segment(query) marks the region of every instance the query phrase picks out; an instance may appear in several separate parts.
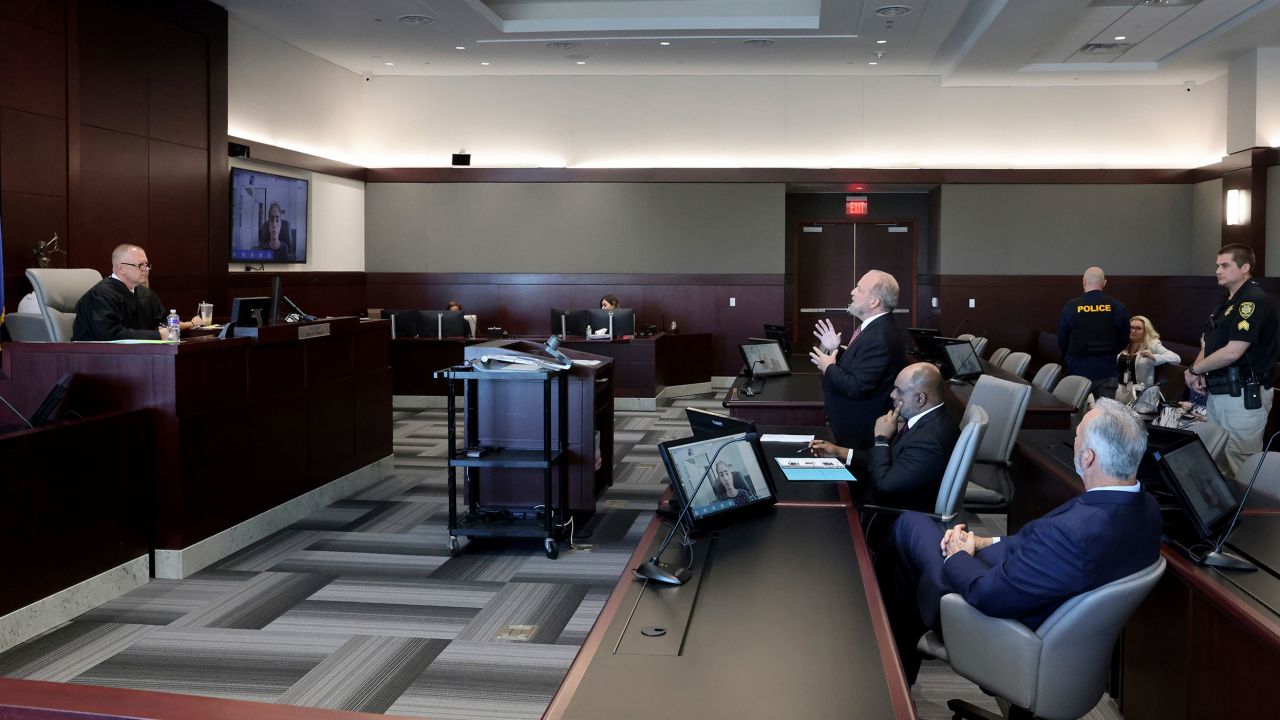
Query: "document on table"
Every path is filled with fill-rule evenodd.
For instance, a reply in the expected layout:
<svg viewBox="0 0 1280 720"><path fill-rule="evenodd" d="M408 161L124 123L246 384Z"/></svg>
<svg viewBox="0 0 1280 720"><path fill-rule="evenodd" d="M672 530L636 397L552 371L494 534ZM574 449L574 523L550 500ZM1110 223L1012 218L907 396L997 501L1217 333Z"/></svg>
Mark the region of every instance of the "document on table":
<svg viewBox="0 0 1280 720"><path fill-rule="evenodd" d="M787 479L791 481L825 481L830 482L847 481L856 481L856 479L838 459L809 457L793 458L780 457L775 459Z"/></svg>
<svg viewBox="0 0 1280 720"><path fill-rule="evenodd" d="M760 442L787 443L809 443L814 439L814 435L784 434L769 433L761 435Z"/></svg>

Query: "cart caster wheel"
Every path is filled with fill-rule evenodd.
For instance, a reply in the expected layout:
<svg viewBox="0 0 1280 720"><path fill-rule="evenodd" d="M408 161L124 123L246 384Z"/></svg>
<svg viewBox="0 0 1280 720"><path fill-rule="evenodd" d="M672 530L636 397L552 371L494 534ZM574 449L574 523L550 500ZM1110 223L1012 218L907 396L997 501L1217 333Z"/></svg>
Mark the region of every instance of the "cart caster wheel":
<svg viewBox="0 0 1280 720"><path fill-rule="evenodd" d="M545 553L548 559L554 559L558 557L559 551L557 540L547 538L544 542Z"/></svg>
<svg viewBox="0 0 1280 720"><path fill-rule="evenodd" d="M460 549L460 543L457 536L450 536L448 544L448 548L450 552L450 557L457 555Z"/></svg>

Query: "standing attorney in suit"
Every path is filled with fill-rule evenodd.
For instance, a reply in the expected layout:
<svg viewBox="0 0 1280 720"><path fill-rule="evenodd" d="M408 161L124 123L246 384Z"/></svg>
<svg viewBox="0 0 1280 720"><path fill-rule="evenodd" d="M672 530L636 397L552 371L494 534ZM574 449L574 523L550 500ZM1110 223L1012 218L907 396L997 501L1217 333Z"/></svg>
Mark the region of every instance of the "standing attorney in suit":
<svg viewBox="0 0 1280 720"><path fill-rule="evenodd" d="M958 426L943 407L944 384L940 371L932 364L920 362L906 367L898 374L891 392L892 409L875 421L874 444L869 452L856 451L821 440L812 441L809 446L815 455L836 457L857 468L854 475L869 482L860 483L861 502L924 512L933 512L940 484L959 434ZM907 420L903 430L898 432L899 417Z"/></svg>
<svg viewBox="0 0 1280 720"><path fill-rule="evenodd" d="M851 291L850 314L860 319L861 323L844 350L840 352L840 335L826 319L818 322L814 333L821 345L810 352L810 359L822 374L826 414L838 445L858 449L869 449L873 443L875 420L891 408L890 394L894 379L905 364L905 344L900 330L889 315L896 306L900 286L890 274L873 269L862 277Z"/></svg>
<svg viewBox="0 0 1280 720"><path fill-rule="evenodd" d="M905 513L894 525L889 544L876 567L896 642L909 681L913 682L920 666L915 644L926 629L940 630L940 600L946 593L959 592L970 605L989 617L1017 619L1033 631L1067 599L1143 569L1158 557L1162 522L1157 501L1137 483L1135 475L1146 446L1146 428L1132 410L1112 400L1102 399L1077 427L1074 445L1075 466L1087 490L1008 537L982 538L957 525L944 533L937 522L923 514Z"/></svg>

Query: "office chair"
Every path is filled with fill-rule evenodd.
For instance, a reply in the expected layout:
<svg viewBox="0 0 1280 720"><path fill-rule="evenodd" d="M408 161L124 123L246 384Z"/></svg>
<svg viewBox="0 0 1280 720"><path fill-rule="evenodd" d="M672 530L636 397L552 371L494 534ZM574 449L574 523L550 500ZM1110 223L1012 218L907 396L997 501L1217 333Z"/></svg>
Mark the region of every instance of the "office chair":
<svg viewBox="0 0 1280 720"><path fill-rule="evenodd" d="M988 415L982 407L970 404L966 408L962 421L962 428L941 481L933 512L931 516L949 525L961 511L973 463L989 422ZM886 515L894 517L902 513L903 509L871 504L865 504L862 511L863 527L869 529L872 521Z"/></svg>
<svg viewBox="0 0 1280 720"><path fill-rule="evenodd" d="M1126 621L1158 581L1165 568L1165 559L1159 557L1155 563L1137 572L1071 598L1050 615L1035 632L1016 620L990 618L973 608L957 593L945 595L941 603L941 627L946 643L934 632L926 633L918 643L919 652L949 663L956 673L975 683L986 692L1009 704L1010 717L1074 720L1088 713L1099 702L1109 679L1108 665L1114 647ZM997 716L961 700L949 700L948 707L956 717L974 720L999 720Z"/></svg>
<svg viewBox="0 0 1280 720"><path fill-rule="evenodd" d="M1258 495L1273 501L1280 501L1280 452L1261 452L1253 455L1244 462L1238 472L1235 481L1241 494L1259 464L1264 464L1251 492L1251 497Z"/></svg>
<svg viewBox="0 0 1280 720"><path fill-rule="evenodd" d="M1043 365L1037 372L1032 380L1032 384L1047 392L1052 392L1053 388L1057 382L1063 368L1060 364L1050 362Z"/></svg>
<svg viewBox="0 0 1280 720"><path fill-rule="evenodd" d="M18 342L48 342L53 340L49 328L48 322L43 313L14 312L5 315L4 325L13 341Z"/></svg>
<svg viewBox="0 0 1280 720"><path fill-rule="evenodd" d="M1018 376L1022 377L1030 363L1030 354L1023 352L1012 352L1006 356L1004 360L999 364L1001 368Z"/></svg>
<svg viewBox="0 0 1280 720"><path fill-rule="evenodd" d="M989 422L970 474L970 482L965 491L965 509L975 512L1006 512L1013 490L1009 472L1011 454L1028 405L1031 385L983 375L975 385L967 405L976 405L986 411Z"/></svg>
<svg viewBox="0 0 1280 720"><path fill-rule="evenodd" d="M61 268L28 268L25 273L34 290L45 324L48 338L56 342L70 342L72 337L76 306L81 297L103 278L98 271L88 268L65 269Z"/></svg>
<svg viewBox="0 0 1280 720"><path fill-rule="evenodd" d="M999 367L1010 353L1010 349L1002 347L995 349L987 361L992 365Z"/></svg>
<svg viewBox="0 0 1280 720"><path fill-rule="evenodd" d="M966 340L972 342L975 338L974 334L966 333L956 335L956 339L961 340Z"/></svg>
<svg viewBox="0 0 1280 720"><path fill-rule="evenodd" d="M1078 424L1087 408L1085 407L1092 381L1082 376L1069 375L1060 379L1051 393L1058 399L1075 407L1076 411L1072 416L1072 427Z"/></svg>
<svg viewBox="0 0 1280 720"><path fill-rule="evenodd" d="M975 354L980 358L988 343L988 338L979 336L972 338L970 341L974 348Z"/></svg>

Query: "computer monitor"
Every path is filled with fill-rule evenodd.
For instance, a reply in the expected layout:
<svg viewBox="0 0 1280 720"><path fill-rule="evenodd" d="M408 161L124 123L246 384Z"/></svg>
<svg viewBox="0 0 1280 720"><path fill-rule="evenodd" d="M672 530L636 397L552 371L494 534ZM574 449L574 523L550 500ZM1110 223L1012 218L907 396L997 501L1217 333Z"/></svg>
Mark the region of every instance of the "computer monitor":
<svg viewBox="0 0 1280 720"><path fill-rule="evenodd" d="M279 314L280 300L282 295L281 286L281 279L279 275L272 277L272 289L269 307L268 324L275 324L279 318Z"/></svg>
<svg viewBox="0 0 1280 720"><path fill-rule="evenodd" d="M57 413L69 390L74 374L70 373L63 375L49 392L30 418L30 424L35 428L57 420Z"/></svg>
<svg viewBox="0 0 1280 720"><path fill-rule="evenodd" d="M1234 489L1224 476L1198 436L1191 435L1165 449L1152 453L1160 469L1160 476L1175 499L1190 520L1200 538L1215 542L1230 523L1239 500Z"/></svg>
<svg viewBox="0 0 1280 720"><path fill-rule="evenodd" d="M756 428L752 421L721 414L694 407L686 407L686 415L694 438L703 438L720 437L728 435L746 433L756 433Z"/></svg>
<svg viewBox="0 0 1280 720"><path fill-rule="evenodd" d="M765 337L778 343L784 354L789 355L791 352L790 334L785 325L777 324L766 324L763 325Z"/></svg>
<svg viewBox="0 0 1280 720"><path fill-rule="evenodd" d="M232 299L231 317L234 323L241 328L266 326L270 324L272 301L270 297L241 297Z"/></svg>
<svg viewBox="0 0 1280 720"><path fill-rule="evenodd" d="M920 359L941 361L941 352L937 340L940 335L940 331L928 328L908 328L908 333L915 345L915 355Z"/></svg>
<svg viewBox="0 0 1280 720"><path fill-rule="evenodd" d="M433 311L417 311L418 321L417 331L419 337L442 339L449 338L463 338L469 336L470 325L465 319L463 311Z"/></svg>
<svg viewBox="0 0 1280 720"><path fill-rule="evenodd" d="M635 318L633 309L618 308L613 310L593 309L588 310L588 323L594 332L598 332L602 328L608 329L610 325L610 315L612 315L612 331L611 335L615 337L635 335Z"/></svg>
<svg viewBox="0 0 1280 720"><path fill-rule="evenodd" d="M413 338L419 336L419 319L418 312L414 310L385 310L383 316L391 320L392 338Z"/></svg>
<svg viewBox="0 0 1280 720"><path fill-rule="evenodd" d="M745 432L712 438L688 438L660 443L658 448L677 498L683 508L687 506L690 526L694 531L721 526L746 514L771 507L777 501L765 458L757 440L748 440Z"/></svg>
<svg viewBox="0 0 1280 720"><path fill-rule="evenodd" d="M787 359L778 342L768 341L763 342L754 342L740 345L740 350L746 369L747 375L753 377L768 377L792 374Z"/></svg>
<svg viewBox="0 0 1280 720"><path fill-rule="evenodd" d="M551 334L555 335L584 336L587 323L587 310L568 310L557 308L551 308L550 312Z"/></svg>
<svg viewBox="0 0 1280 720"><path fill-rule="evenodd" d="M966 379L979 376L983 373L983 367L974 347L970 341L953 338L936 337L935 340L941 351L942 370L946 379Z"/></svg>

